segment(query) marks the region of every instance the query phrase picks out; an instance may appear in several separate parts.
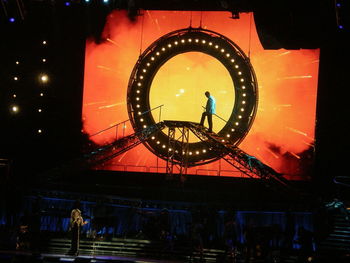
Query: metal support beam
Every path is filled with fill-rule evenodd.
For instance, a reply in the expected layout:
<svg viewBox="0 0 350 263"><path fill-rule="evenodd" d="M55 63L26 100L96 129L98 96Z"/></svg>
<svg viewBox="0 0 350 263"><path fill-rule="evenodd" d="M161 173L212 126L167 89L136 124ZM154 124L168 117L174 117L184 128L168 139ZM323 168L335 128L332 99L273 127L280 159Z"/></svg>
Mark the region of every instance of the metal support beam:
<svg viewBox="0 0 350 263"><path fill-rule="evenodd" d="M168 144L168 154L166 164L166 174L168 175L172 175L173 173L174 162L175 148L176 141L175 134L175 127L169 127L168 130L168 139L169 137Z"/></svg>
<svg viewBox="0 0 350 263"><path fill-rule="evenodd" d="M180 165L180 175L188 174L187 173L188 163L189 145L189 128L185 126L183 126L181 130L181 143L182 157Z"/></svg>
<svg viewBox="0 0 350 263"><path fill-rule="evenodd" d="M180 176L187 174L188 163L189 145L189 128L185 126L181 126L179 127L174 125L174 126L169 125L168 128L169 129L168 134L168 149L169 149L167 157L166 167L166 171L167 175L172 175L174 172L174 166L177 167ZM181 155L181 161L179 162L174 159L174 156L177 154ZM180 135L176 138L176 131L180 131ZM181 147L175 147L179 145ZM175 149L179 149L176 152Z"/></svg>

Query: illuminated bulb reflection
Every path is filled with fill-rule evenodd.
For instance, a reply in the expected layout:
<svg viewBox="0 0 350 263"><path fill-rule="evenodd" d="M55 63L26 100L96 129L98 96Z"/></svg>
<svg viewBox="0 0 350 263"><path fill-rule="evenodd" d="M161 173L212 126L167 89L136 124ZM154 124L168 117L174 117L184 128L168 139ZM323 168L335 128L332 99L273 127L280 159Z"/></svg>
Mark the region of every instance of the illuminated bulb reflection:
<svg viewBox="0 0 350 263"><path fill-rule="evenodd" d="M48 76L45 74L41 75L40 78L41 82L45 83L48 82Z"/></svg>

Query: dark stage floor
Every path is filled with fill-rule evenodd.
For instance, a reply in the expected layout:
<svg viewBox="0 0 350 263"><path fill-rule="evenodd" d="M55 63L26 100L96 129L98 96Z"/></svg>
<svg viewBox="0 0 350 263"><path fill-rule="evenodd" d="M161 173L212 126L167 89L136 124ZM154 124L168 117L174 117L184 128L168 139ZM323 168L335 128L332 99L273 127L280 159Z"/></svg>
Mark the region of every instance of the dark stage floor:
<svg viewBox="0 0 350 263"><path fill-rule="evenodd" d="M160 259L150 259L139 257L129 257L105 255L92 255L84 254L77 256L69 256L64 254L44 253L37 255L28 252L10 251L4 251L0 251L0 263L50 263L61 262L102 263L178 263L182 262L195 263L213 262L222 263L292 263L302 263L306 262L323 263L345 263L350 262L350 254L340 257L336 253L332 253L320 255L314 255L308 258L304 261L298 261L298 255L293 254L282 257L284 258L259 259L252 259L246 260L238 258L239 259L228 259L211 261L195 259L182 260Z"/></svg>
<svg viewBox="0 0 350 263"><path fill-rule="evenodd" d="M0 262L17 262L24 262L22 263L31 262L45 263L58 262L81 262L110 263L116 262L123 263L130 263L134 262L141 263L178 263L184 261L169 260L161 259L161 260L141 258L142 257L125 257L121 256L101 255L94 255L82 254L78 256L69 256L64 254L44 253L37 255L28 252L8 251L0 251Z"/></svg>

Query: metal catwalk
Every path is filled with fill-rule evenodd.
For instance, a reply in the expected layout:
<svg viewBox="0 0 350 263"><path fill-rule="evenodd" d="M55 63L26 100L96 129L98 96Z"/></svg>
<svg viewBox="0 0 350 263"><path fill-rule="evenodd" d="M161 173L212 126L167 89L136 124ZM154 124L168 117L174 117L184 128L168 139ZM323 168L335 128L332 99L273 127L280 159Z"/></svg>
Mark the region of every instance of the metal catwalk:
<svg viewBox="0 0 350 263"><path fill-rule="evenodd" d="M80 164L84 167L93 167L104 163L148 140L155 134L168 128L169 138L167 148L170 150L175 142L180 147L182 154L181 158L174 159L175 151L171 151L166 155L163 156L167 163L166 172L170 175L174 175L174 166L177 166L180 175L185 175L188 167L192 166L188 159L189 153L188 147L189 141L188 133L191 132L201 141L205 143L216 156L219 156L235 168L249 177L262 180L267 186L275 190L291 192L295 191L289 184L287 180L279 173L269 166L265 164L255 157L248 154L238 147L234 145L228 140L216 133L210 132L198 123L183 121L172 121L166 120L132 134L116 140L106 145L100 147L92 151L84 156L83 160L80 160ZM175 138L173 134L175 129L181 132L180 138Z"/></svg>

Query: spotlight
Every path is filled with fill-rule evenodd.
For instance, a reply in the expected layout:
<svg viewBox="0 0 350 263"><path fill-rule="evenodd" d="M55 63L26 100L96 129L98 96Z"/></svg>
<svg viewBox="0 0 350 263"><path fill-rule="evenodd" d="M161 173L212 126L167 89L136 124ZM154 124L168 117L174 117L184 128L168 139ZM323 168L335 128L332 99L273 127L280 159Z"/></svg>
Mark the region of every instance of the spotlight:
<svg viewBox="0 0 350 263"><path fill-rule="evenodd" d="M48 75L44 74L41 74L43 75L40 75L40 81L43 83L47 83L49 78L48 79Z"/></svg>
<svg viewBox="0 0 350 263"><path fill-rule="evenodd" d="M70 6L70 2L65 2L65 6Z"/></svg>
<svg viewBox="0 0 350 263"><path fill-rule="evenodd" d="M9 17L9 22L14 23L15 22L15 18L11 17L10 19Z"/></svg>
<svg viewBox="0 0 350 263"><path fill-rule="evenodd" d="M19 110L18 106L15 105L11 107L11 111L14 113L17 113Z"/></svg>

